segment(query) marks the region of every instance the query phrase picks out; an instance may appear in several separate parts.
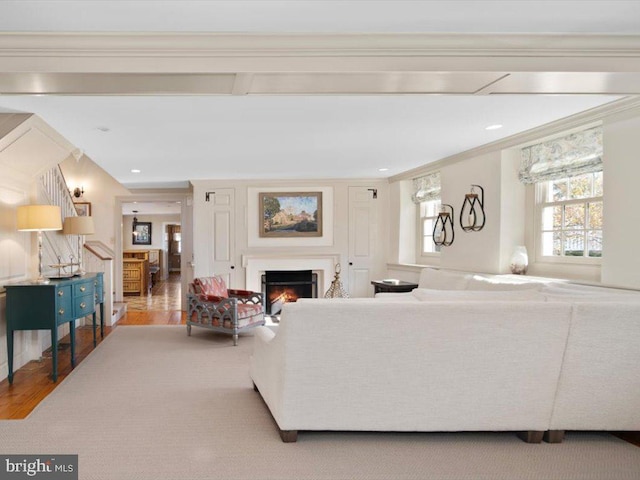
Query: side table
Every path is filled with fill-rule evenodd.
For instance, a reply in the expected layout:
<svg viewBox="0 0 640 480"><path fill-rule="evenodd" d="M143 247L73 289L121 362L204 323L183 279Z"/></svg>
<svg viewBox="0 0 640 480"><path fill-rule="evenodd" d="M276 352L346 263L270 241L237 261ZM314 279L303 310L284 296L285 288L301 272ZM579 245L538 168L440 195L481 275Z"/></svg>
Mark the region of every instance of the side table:
<svg viewBox="0 0 640 480"><path fill-rule="evenodd" d="M398 293L411 292L413 289L418 288L418 284L416 283L399 280L375 280L370 283L374 286L374 294L383 292Z"/></svg>

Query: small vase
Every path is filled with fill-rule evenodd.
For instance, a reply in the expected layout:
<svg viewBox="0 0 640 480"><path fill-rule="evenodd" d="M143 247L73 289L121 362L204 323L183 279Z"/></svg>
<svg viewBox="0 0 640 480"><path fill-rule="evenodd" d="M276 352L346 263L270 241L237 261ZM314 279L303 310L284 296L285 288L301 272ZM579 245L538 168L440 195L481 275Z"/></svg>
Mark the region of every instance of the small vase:
<svg viewBox="0 0 640 480"><path fill-rule="evenodd" d="M510 269L513 274L521 274L523 275L527 273L528 261L528 256L527 252L526 247L522 246L516 246L510 260Z"/></svg>

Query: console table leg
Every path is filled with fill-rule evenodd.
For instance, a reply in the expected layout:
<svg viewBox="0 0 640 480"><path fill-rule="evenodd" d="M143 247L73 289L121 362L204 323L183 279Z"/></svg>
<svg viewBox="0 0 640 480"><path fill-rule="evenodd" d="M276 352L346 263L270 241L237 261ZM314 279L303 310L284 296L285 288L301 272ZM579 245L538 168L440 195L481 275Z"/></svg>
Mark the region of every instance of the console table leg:
<svg viewBox="0 0 640 480"><path fill-rule="evenodd" d="M70 327L70 342L71 362L72 368L76 367L75 366L75 320L73 320L69 323Z"/></svg>
<svg viewBox="0 0 640 480"><path fill-rule="evenodd" d="M101 338L104 338L104 303L100 303L100 328Z"/></svg>
<svg viewBox="0 0 640 480"><path fill-rule="evenodd" d="M96 318L96 314L95 309L92 315L92 321L93 339L93 343L94 349L97 345L96 330L97 329Z"/></svg>
<svg viewBox="0 0 640 480"><path fill-rule="evenodd" d="M8 363L8 380L9 384L13 384L13 368L14 336L14 332L12 329L8 329L7 336L7 341Z"/></svg>
<svg viewBox="0 0 640 480"><path fill-rule="evenodd" d="M57 326L51 329L52 349L52 378L54 383L57 382L58 376L57 368L58 346L57 330Z"/></svg>

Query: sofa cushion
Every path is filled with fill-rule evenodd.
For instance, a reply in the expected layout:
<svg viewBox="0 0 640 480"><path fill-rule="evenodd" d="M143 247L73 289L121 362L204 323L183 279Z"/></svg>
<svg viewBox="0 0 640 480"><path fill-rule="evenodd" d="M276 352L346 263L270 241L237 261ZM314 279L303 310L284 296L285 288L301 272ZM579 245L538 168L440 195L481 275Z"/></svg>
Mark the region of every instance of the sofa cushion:
<svg viewBox="0 0 640 480"><path fill-rule="evenodd" d="M449 291L425 289L418 288L413 290L411 293L413 297L421 301L490 301L545 301L545 297L536 290L531 289L525 290L503 291L483 291L479 290Z"/></svg>
<svg viewBox="0 0 640 480"><path fill-rule="evenodd" d="M634 291L616 290L617 289L598 287L585 287L578 285L573 286L569 285L554 285L544 287L540 292L548 302L636 302L640 302L640 294Z"/></svg>
<svg viewBox="0 0 640 480"><path fill-rule="evenodd" d="M545 284L540 282L530 281L524 279L520 280L516 280L512 278L500 278L499 276L491 277L485 277L478 275L473 275L469 280L467 284L467 290L484 291L511 291L534 290L539 290L544 287Z"/></svg>
<svg viewBox="0 0 640 480"><path fill-rule="evenodd" d="M446 271L430 268L422 269L419 281L419 288L422 288L438 290L463 290L467 288L467 284L473 275L461 272L450 271Z"/></svg>

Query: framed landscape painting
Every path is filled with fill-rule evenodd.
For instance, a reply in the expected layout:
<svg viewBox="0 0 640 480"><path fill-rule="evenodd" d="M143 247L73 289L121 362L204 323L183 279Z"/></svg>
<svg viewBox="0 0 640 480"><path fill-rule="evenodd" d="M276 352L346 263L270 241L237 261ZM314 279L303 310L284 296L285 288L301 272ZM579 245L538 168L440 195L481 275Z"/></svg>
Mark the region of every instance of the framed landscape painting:
<svg viewBox="0 0 640 480"><path fill-rule="evenodd" d="M260 227L259 232L259 237L322 237L322 192L296 192L292 193L272 192L259 192Z"/></svg>

